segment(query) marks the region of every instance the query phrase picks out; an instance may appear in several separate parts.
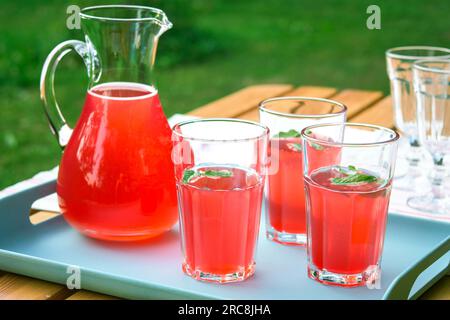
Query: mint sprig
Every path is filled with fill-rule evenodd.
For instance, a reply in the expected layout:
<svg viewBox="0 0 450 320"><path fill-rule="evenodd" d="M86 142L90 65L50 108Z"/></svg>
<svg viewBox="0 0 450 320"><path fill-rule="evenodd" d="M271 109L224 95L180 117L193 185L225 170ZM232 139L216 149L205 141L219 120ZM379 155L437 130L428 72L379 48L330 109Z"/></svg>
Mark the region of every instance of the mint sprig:
<svg viewBox="0 0 450 320"><path fill-rule="evenodd" d="M324 149L324 147L320 145L313 142L309 142L309 145L316 150L320 151ZM309 135L312 134L312 131L308 129L308 130L305 131L305 134Z"/></svg>
<svg viewBox="0 0 450 320"><path fill-rule="evenodd" d="M364 182L368 183L377 181L377 177L365 174L356 173L345 177L341 177L333 178L331 180L333 184L341 185L345 185L359 183Z"/></svg>
<svg viewBox="0 0 450 320"><path fill-rule="evenodd" d="M190 182L193 178L198 177L230 177L233 175L232 171L223 169L224 170L215 170L210 169L203 171L185 170L183 174L182 182L186 184Z"/></svg>
<svg viewBox="0 0 450 320"><path fill-rule="evenodd" d="M299 143L288 143L287 145L290 149L295 151L302 152L302 145Z"/></svg>
<svg viewBox="0 0 450 320"><path fill-rule="evenodd" d="M331 178L331 182L336 185L349 185L361 183L369 183L377 181L378 179L376 176L370 175L357 170L358 169L354 166L350 165L347 167L348 171L344 170L340 168L337 170L346 176L342 177Z"/></svg>
<svg viewBox="0 0 450 320"><path fill-rule="evenodd" d="M274 134L274 138L297 138L301 136L300 132L297 131L293 129L288 130L290 131L282 131L275 135ZM302 152L302 145L299 143L288 143L287 145L291 150L296 151Z"/></svg>
<svg viewBox="0 0 450 320"><path fill-rule="evenodd" d="M301 133L293 129L288 130L290 131L282 131L275 135L274 134L274 138L296 138L301 137ZM324 149L324 147L318 144L311 142L309 142L310 146L316 150L320 150L319 151ZM301 144L295 144L294 148L298 150L298 151L302 151L302 147ZM309 134L310 134L312 130L308 130L304 133Z"/></svg>
<svg viewBox="0 0 450 320"><path fill-rule="evenodd" d="M203 172L201 171L197 172L202 176L211 177L230 177L232 176L232 172L229 170L207 170Z"/></svg>
<svg viewBox="0 0 450 320"><path fill-rule="evenodd" d="M183 176L182 181L184 183L188 183L193 176L195 176L196 172L193 170L186 170L183 172Z"/></svg>
<svg viewBox="0 0 450 320"><path fill-rule="evenodd" d="M277 134L273 136L276 138L297 138L301 136L300 132L297 131L293 129L288 130L290 131L283 132L285 131L281 131Z"/></svg>
<svg viewBox="0 0 450 320"><path fill-rule="evenodd" d="M324 147L320 145L313 142L309 142L310 146L316 150L320 151L324 149Z"/></svg>

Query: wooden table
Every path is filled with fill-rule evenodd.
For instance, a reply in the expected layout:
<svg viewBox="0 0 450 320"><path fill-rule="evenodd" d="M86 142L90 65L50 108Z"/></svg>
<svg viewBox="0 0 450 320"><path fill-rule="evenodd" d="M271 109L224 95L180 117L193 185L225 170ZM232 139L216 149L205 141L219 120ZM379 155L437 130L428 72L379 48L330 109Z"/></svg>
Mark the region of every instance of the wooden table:
<svg viewBox="0 0 450 320"><path fill-rule="evenodd" d="M247 87L189 112L188 114L203 117L231 117L258 121L258 113L257 106L260 101L267 98L279 96L308 96L334 99L345 104L348 108L348 119L352 122L361 122L381 125L390 128L394 127L393 115L390 97L384 97L382 92L376 91L367 91L351 89L339 90L334 88L309 86L294 87L288 84L264 84ZM0 299L30 299L34 300L59 299L77 300L82 299L116 299L112 297L82 290L70 290L62 285L39 280L0 271ZM446 276L426 292L421 298L426 299L443 299L450 300L450 276ZM55 213L43 212L32 212L31 219L33 223L38 223L55 216Z"/></svg>

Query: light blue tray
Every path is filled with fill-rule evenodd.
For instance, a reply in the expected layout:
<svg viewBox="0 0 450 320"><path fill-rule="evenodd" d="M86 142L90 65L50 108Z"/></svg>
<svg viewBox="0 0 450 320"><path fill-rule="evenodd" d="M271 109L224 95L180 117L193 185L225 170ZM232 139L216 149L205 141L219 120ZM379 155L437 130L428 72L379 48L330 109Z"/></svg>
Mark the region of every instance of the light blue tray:
<svg viewBox="0 0 450 320"><path fill-rule="evenodd" d="M184 275L181 270L182 255L176 230L152 241L132 244L100 242L83 237L67 225L61 216L35 226L29 223L29 209L34 201L55 191L55 181L28 189L0 200L0 269L63 284L67 283L67 266L79 266L81 270L81 287L85 289L126 298L169 298L266 299L399 299L416 298L449 271L450 253L450 223L438 222L390 214L383 256L381 289L328 287L311 280L306 275L306 254L304 248L283 246L268 241L261 235L258 246L256 275L246 282L223 285L198 282Z"/></svg>

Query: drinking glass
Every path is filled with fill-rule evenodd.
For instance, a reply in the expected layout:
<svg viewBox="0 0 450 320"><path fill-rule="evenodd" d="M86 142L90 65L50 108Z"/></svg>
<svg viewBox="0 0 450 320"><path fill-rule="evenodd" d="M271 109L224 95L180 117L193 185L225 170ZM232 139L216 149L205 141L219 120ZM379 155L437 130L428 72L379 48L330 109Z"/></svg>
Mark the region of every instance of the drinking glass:
<svg viewBox="0 0 450 320"><path fill-rule="evenodd" d="M268 239L282 244L297 245L306 245L306 224L305 199L303 175L301 130L310 125L327 122L345 122L346 116L346 107L341 103L326 99L303 97L281 97L266 100L260 103L260 123L269 127L271 133L270 144L270 171L266 182L265 197L266 221L266 235ZM326 153L327 157L335 158L340 155L334 150L327 149ZM321 159L316 161L316 165L320 165Z"/></svg>
<svg viewBox="0 0 450 320"><path fill-rule="evenodd" d="M308 265L308 277L325 284L344 286L358 286L377 283L381 273L380 264L393 176L399 135L393 130L374 125L350 123L313 125L302 130L302 135L304 150L304 172L308 225L308 241L307 245ZM327 157L328 152L338 152L340 157Z"/></svg>
<svg viewBox="0 0 450 320"><path fill-rule="evenodd" d="M449 186L445 186L445 182L449 180L449 176L444 163L444 157L450 153L450 60L439 60L429 61L424 60L416 62L413 66L414 88L417 100L417 106L418 134L420 142L431 155L434 163L434 169L430 172L429 176L432 188L432 192L425 195L412 197L408 199L408 205L413 208L437 214L441 214L450 215L450 207Z"/></svg>
<svg viewBox="0 0 450 320"><path fill-rule="evenodd" d="M221 283L241 281L252 275L255 271L254 257L259 229L263 187L266 173L267 163L268 128L254 122L232 119L202 119L183 122L173 127L173 148L172 159L174 163L178 198L182 245L184 254L183 271L194 279Z"/></svg>
<svg viewBox="0 0 450 320"><path fill-rule="evenodd" d="M392 101L393 99L395 122L397 127L409 141L409 148L405 155L407 166L403 171L407 174L396 176L395 183L396 187L404 190L413 191L417 191L417 179L421 177L420 161L423 161L423 153L421 148L417 130L417 123L416 103L413 88L412 64L418 60L426 60L445 59L450 58L450 49L437 47L423 46L408 46L393 48L386 51L387 70L390 81Z"/></svg>

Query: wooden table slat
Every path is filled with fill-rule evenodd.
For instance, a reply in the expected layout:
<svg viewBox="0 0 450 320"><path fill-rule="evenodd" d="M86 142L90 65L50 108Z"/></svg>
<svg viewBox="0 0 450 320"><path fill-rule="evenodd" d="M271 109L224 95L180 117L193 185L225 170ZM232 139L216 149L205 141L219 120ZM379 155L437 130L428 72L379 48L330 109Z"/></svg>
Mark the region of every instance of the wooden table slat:
<svg viewBox="0 0 450 320"><path fill-rule="evenodd" d="M231 94L227 96L207 104L188 113L190 115L202 117L236 117L257 106L260 101L264 99L281 95L292 89L292 85L278 84L268 84L266 85L257 85L248 87Z"/></svg>
<svg viewBox="0 0 450 320"><path fill-rule="evenodd" d="M419 298L422 300L450 300L450 276L448 275L446 276L445 276L436 283L429 289Z"/></svg>
<svg viewBox="0 0 450 320"><path fill-rule="evenodd" d="M335 94L337 91L336 89L327 87L302 86L301 86L295 89L284 94L284 96L304 96L308 97L327 98ZM238 118L248 120L254 121L258 121L259 117L259 112L257 104L254 108L240 115Z"/></svg>
<svg viewBox="0 0 450 320"><path fill-rule="evenodd" d="M65 299L68 300L118 300L118 298L112 296L96 293L90 291L80 290L75 293L67 298Z"/></svg>
<svg viewBox="0 0 450 320"><path fill-rule="evenodd" d="M9 273L7 273L0 277L0 300L50 300L63 299L70 295L69 289L61 285L36 279Z"/></svg>
<svg viewBox="0 0 450 320"><path fill-rule="evenodd" d="M368 91L351 89L347 89L342 91L331 97L331 99L335 100L342 103L346 105L348 109L347 112L347 119L351 119L358 114L375 103L383 97L383 93L378 91Z"/></svg>
<svg viewBox="0 0 450 320"><path fill-rule="evenodd" d="M387 96L363 112L351 118L351 122L355 122L372 124L379 125L389 128L394 128L394 117L392 107L392 101L390 96Z"/></svg>

